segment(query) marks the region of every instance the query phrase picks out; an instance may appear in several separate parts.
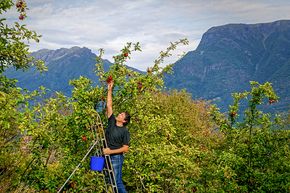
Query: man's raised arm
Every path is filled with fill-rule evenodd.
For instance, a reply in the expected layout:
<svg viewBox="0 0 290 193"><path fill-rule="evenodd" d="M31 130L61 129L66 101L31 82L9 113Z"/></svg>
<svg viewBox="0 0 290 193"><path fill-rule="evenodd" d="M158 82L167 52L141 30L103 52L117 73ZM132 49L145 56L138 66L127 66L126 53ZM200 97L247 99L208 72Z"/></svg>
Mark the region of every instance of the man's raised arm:
<svg viewBox="0 0 290 193"><path fill-rule="evenodd" d="M112 104L113 103L112 100L113 84L114 84L112 79L108 84L108 88L107 103L107 115L108 119L113 113Z"/></svg>

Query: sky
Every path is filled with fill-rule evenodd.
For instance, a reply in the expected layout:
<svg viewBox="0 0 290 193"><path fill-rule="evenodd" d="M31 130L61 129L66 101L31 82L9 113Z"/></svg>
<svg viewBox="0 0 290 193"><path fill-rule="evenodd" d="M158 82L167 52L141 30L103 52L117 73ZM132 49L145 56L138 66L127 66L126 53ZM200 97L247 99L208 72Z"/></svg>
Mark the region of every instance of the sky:
<svg viewBox="0 0 290 193"><path fill-rule="evenodd" d="M195 50L199 43L204 33L211 27L223 25L231 23L243 23L247 24L264 23L285 19L290 19L290 0L121 0L26 0L29 8L27 12L28 17L23 21L18 21L18 15L14 8L3 15L11 22L17 20L20 24L26 24L28 28L35 31L42 36L39 43L30 43L30 50L35 51L41 49L49 49L70 48L74 46L87 47L97 54L99 49L102 48L106 51L103 58L113 62L112 56L118 54L127 42L140 43L142 52L136 52L132 53L131 58L126 64L129 66L142 70L153 65L153 61L159 56L160 51L164 51L169 46L170 42L174 42L186 37L189 41L189 45L184 46L180 46L171 54L173 54L163 65L176 61L186 52Z"/></svg>

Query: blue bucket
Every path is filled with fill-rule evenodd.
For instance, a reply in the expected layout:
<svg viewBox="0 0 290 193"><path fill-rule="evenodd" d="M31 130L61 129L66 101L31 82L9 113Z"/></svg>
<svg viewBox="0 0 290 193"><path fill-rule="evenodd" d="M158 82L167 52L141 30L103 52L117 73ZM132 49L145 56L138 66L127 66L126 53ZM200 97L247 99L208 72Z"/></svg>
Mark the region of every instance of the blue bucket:
<svg viewBox="0 0 290 193"><path fill-rule="evenodd" d="M104 161L105 161L104 157L91 156L90 163L90 169L94 171L102 171L104 167Z"/></svg>

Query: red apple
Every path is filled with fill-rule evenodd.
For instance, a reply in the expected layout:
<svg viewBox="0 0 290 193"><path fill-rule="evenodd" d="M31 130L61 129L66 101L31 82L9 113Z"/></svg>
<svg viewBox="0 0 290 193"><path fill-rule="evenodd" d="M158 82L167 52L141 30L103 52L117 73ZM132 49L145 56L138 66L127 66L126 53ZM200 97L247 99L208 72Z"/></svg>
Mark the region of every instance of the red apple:
<svg viewBox="0 0 290 193"><path fill-rule="evenodd" d="M19 8L21 8L23 4L23 3L24 2L20 1L16 3L16 7Z"/></svg>
<svg viewBox="0 0 290 193"><path fill-rule="evenodd" d="M142 82L138 82L137 85L138 90L141 91L142 87L143 87Z"/></svg>
<svg viewBox="0 0 290 193"><path fill-rule="evenodd" d="M24 19L24 15L20 14L19 19L22 20Z"/></svg>
<svg viewBox="0 0 290 193"><path fill-rule="evenodd" d="M269 104L275 103L276 102L275 99L271 99L271 97L268 102L269 102Z"/></svg>
<svg viewBox="0 0 290 193"><path fill-rule="evenodd" d="M107 84L111 83L111 82L113 79L111 75L107 78L106 82L109 83Z"/></svg>
<svg viewBox="0 0 290 193"><path fill-rule="evenodd" d="M84 134L82 137L82 141L87 141L87 138Z"/></svg>
<svg viewBox="0 0 290 193"><path fill-rule="evenodd" d="M234 117L238 114L235 112L231 112L230 115L232 117Z"/></svg>

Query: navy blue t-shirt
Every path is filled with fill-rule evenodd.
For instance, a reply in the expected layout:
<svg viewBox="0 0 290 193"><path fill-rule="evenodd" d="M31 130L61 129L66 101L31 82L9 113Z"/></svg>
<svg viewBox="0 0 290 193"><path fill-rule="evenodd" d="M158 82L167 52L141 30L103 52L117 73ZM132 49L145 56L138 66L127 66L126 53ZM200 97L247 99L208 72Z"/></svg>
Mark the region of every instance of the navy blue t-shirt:
<svg viewBox="0 0 290 193"><path fill-rule="evenodd" d="M108 122L108 126L105 133L108 146L111 149L118 149L122 147L124 146L122 145L129 145L130 137L130 135L128 129L125 127L120 127L116 125L116 120L114 115L113 114L109 117Z"/></svg>

